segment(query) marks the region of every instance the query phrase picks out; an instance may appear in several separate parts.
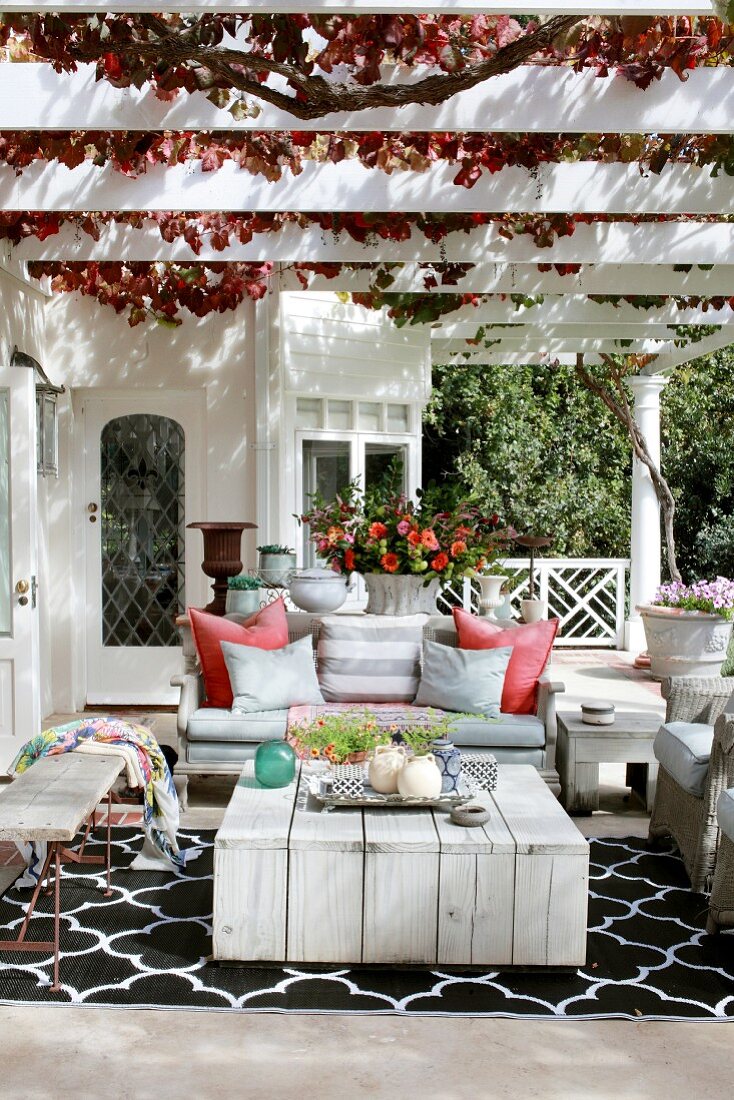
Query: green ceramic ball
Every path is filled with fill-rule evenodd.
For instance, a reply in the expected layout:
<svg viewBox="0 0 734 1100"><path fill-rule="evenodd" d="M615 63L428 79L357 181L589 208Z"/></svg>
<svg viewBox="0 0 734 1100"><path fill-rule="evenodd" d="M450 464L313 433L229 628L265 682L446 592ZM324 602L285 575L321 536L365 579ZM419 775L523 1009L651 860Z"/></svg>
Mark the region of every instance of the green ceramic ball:
<svg viewBox="0 0 734 1100"><path fill-rule="evenodd" d="M270 741L260 744L256 751L255 758L255 778L263 786L269 788L278 788L288 786L295 776L296 756L291 746L283 741Z"/></svg>

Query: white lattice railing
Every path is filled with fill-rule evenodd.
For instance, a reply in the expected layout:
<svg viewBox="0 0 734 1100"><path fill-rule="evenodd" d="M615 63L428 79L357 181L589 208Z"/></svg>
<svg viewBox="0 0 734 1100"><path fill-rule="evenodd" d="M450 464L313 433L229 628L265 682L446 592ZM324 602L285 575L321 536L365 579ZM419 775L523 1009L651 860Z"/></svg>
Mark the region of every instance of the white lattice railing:
<svg viewBox="0 0 734 1100"><path fill-rule="evenodd" d="M561 621L555 645L568 646L623 647L626 592L626 575L630 564L628 559L584 558L535 558L536 594L548 603L548 615ZM495 612L500 617L518 617L520 613L520 600L528 596L529 558L514 558L504 561L503 570L510 578L509 591L506 604ZM442 593L437 602L439 610L446 612L455 604L477 613L479 605L479 587L468 578Z"/></svg>

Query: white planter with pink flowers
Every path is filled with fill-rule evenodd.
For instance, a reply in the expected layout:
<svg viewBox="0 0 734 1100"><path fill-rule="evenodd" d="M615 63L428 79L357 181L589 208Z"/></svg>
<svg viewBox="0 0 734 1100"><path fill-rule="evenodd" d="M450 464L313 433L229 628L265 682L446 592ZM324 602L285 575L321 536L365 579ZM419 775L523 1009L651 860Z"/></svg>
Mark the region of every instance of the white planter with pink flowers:
<svg viewBox="0 0 734 1100"><path fill-rule="evenodd" d="M645 630L648 652L650 656L652 677L658 680L674 676L719 676L725 659L732 631L733 623L720 615L651 605L639 607Z"/></svg>

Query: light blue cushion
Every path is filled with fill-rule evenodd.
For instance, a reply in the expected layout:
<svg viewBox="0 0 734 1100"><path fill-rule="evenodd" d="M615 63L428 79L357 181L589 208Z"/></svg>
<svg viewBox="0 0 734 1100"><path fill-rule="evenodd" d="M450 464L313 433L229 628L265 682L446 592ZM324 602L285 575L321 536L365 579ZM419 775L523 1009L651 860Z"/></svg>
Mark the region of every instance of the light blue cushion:
<svg viewBox="0 0 734 1100"><path fill-rule="evenodd" d="M414 702L415 706L436 707L451 711L481 714L488 718L498 718L506 671L512 652L512 646L485 650L463 650L426 640L423 646L423 661L421 681Z"/></svg>
<svg viewBox="0 0 734 1100"><path fill-rule="evenodd" d="M284 738L286 730L288 711L284 709L252 712L245 714L226 709L204 707L196 710L190 715L187 725L187 737L189 741L238 742L252 742L256 744L266 740L275 740Z"/></svg>
<svg viewBox="0 0 734 1100"><path fill-rule="evenodd" d="M232 711L238 714L286 709L293 705L323 704L324 700L318 685L314 663L311 637L305 637L279 649L264 650L251 646L239 645L225 641L220 643L230 680L233 697Z"/></svg>
<svg viewBox="0 0 734 1100"><path fill-rule="evenodd" d="M718 823L721 831L734 843L734 787L722 792L717 802L717 813Z"/></svg>
<svg viewBox="0 0 734 1100"><path fill-rule="evenodd" d="M458 747L489 747L493 748L501 746L523 748L545 748L545 729L543 721L534 715L509 715L501 713L497 719L485 722L480 718L461 718L456 720L449 735L453 743Z"/></svg>
<svg viewBox="0 0 734 1100"><path fill-rule="evenodd" d="M662 725L655 738L653 746L654 755L660 764L676 781L684 790L696 797L702 798L709 766L714 728L708 724L673 721Z"/></svg>

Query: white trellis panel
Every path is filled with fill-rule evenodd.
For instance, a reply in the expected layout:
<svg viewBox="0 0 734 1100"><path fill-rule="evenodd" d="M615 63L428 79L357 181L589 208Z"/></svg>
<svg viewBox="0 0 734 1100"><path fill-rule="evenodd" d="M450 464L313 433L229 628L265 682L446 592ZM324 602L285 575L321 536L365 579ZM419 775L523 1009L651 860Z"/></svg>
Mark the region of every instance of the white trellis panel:
<svg viewBox="0 0 734 1100"><path fill-rule="evenodd" d="M547 600L549 617L558 617L560 623L555 645L561 647L623 647L627 573L630 564L629 559L579 558L537 558L535 564L536 581L541 599ZM503 562L503 570L510 578L508 594L514 617L520 616L520 600L528 596L529 558L511 558ZM452 606L459 605L477 614L479 607L478 587L466 579L443 592L438 601L439 611L449 613Z"/></svg>

